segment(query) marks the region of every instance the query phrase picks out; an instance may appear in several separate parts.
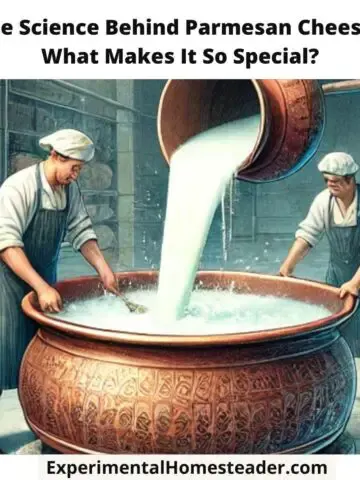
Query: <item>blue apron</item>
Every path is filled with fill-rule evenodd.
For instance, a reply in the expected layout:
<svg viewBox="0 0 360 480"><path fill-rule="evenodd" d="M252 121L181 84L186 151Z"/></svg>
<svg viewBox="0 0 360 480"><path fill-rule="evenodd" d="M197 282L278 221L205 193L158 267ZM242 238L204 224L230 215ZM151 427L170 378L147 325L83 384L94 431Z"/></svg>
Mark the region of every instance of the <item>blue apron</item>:
<svg viewBox="0 0 360 480"><path fill-rule="evenodd" d="M330 256L328 268L326 275L326 282L331 285L338 287L352 278L360 266L360 185L357 185L358 200L357 211L357 222L356 226L350 227L340 227L331 223L331 209L332 197L331 195L328 208L329 214L329 224L326 229L326 233L330 247ZM358 310L350 321L344 328L342 332L355 356L360 356L360 312Z"/></svg>
<svg viewBox="0 0 360 480"><path fill-rule="evenodd" d="M24 296L32 289L14 273L5 263L0 260L0 283L1 287L0 296L0 390L17 388L19 370L22 358L29 343L37 331L37 324L25 316L21 309L21 302ZM69 204L69 186L66 187L66 207L62 210L47 210L42 207L42 187L39 164L37 165L36 174L37 187L36 198L36 209L32 219L23 236L24 250L32 266L43 279L50 284L55 284L57 277L57 266L61 245L66 233Z"/></svg>

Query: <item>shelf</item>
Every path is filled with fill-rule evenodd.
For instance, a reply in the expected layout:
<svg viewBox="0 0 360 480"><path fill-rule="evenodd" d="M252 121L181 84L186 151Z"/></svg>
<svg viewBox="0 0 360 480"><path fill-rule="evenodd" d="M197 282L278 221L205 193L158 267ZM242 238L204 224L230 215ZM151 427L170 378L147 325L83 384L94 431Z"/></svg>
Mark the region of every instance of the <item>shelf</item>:
<svg viewBox="0 0 360 480"><path fill-rule="evenodd" d="M10 134L23 135L35 137L41 138L41 137L45 135L42 133L31 131L25 129L21 130L17 130L12 128L9 128L8 131Z"/></svg>
<svg viewBox="0 0 360 480"><path fill-rule="evenodd" d="M117 124L116 118L113 118L93 113L74 107L66 105L61 104L57 102L51 101L29 93L20 91L13 88L9 88L9 94L12 95L28 99L39 103L57 108L59 108L77 113L82 115L91 117L113 124Z"/></svg>
<svg viewBox="0 0 360 480"><path fill-rule="evenodd" d="M119 221L115 218L113 219L99 220L93 221L95 220L91 219L92 223L94 226L105 225L109 226L114 225L118 225L119 223Z"/></svg>
<svg viewBox="0 0 360 480"><path fill-rule="evenodd" d="M117 191L113 190L98 190L84 189L80 187L80 188L82 195L92 195L111 196L117 196L119 195Z"/></svg>

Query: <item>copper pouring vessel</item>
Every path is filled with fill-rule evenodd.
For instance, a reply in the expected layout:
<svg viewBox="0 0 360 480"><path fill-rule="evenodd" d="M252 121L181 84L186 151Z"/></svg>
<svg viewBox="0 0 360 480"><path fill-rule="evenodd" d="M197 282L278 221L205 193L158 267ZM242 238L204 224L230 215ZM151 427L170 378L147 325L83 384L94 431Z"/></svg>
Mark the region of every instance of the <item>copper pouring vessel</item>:
<svg viewBox="0 0 360 480"><path fill-rule="evenodd" d="M169 80L163 90L158 109L158 136L164 157L169 162L174 151L188 139L201 132L229 121L259 113L261 117L261 125L257 141L252 152L243 164L239 158L240 167L236 175L239 179L254 182L267 182L283 179L296 172L306 164L315 153L322 137L325 118L324 98L322 90L318 82L311 80Z"/></svg>
<svg viewBox="0 0 360 480"><path fill-rule="evenodd" d="M254 183L270 182L284 179L297 172L309 162L315 153L322 139L326 117L324 95L349 93L360 90L360 80L338 81L321 85L317 80L268 80L169 80L164 87L158 107L158 136L163 155L167 162L171 162L171 157L175 150L191 137L212 127L237 119L260 113L261 117L261 124L257 141L252 152L244 163L241 157L238 162L240 166L236 174L238 179Z"/></svg>

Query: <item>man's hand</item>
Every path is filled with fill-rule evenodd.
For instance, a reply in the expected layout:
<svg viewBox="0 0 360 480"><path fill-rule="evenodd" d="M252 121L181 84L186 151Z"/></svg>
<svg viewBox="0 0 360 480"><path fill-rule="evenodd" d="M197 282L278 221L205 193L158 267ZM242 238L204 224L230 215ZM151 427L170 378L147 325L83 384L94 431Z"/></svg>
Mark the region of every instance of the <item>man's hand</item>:
<svg viewBox="0 0 360 480"><path fill-rule="evenodd" d="M340 288L340 298L344 298L344 296L348 293L349 293L355 296L358 296L359 292L359 287L357 283L352 280L350 280L342 285Z"/></svg>
<svg viewBox="0 0 360 480"><path fill-rule="evenodd" d="M297 264L307 255L311 248L311 245L305 240L299 237L295 241L292 246L286 258L283 262L279 270L279 275L286 277L292 276L294 270Z"/></svg>
<svg viewBox="0 0 360 480"><path fill-rule="evenodd" d="M110 268L106 268L100 273L100 277L102 282L105 289L106 290L110 292L115 294L119 294L118 290L118 286L116 278L114 274Z"/></svg>
<svg viewBox="0 0 360 480"><path fill-rule="evenodd" d="M38 300L40 308L43 312L57 313L61 311L63 307L62 299L60 295L57 290L48 285L42 288L37 291Z"/></svg>
<svg viewBox="0 0 360 480"><path fill-rule="evenodd" d="M117 282L115 276L100 250L96 240L89 240L83 244L80 249L82 254L88 263L95 268L102 282L105 289L110 292L119 295Z"/></svg>
<svg viewBox="0 0 360 480"><path fill-rule="evenodd" d="M294 268L290 267L285 263L283 263L280 268L279 271L279 275L284 277L288 277L292 275Z"/></svg>

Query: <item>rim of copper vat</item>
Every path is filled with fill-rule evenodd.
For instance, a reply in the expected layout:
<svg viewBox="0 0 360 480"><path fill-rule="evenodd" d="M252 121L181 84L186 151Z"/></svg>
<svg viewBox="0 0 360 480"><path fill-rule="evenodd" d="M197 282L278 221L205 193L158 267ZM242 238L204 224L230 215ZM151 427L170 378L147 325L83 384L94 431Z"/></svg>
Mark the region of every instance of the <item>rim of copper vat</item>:
<svg viewBox="0 0 360 480"><path fill-rule="evenodd" d="M260 108L260 123L259 130L253 149L245 161L241 163L241 168L236 171L236 175L246 169L254 163L261 150L262 145L265 141L265 137L268 132L268 125L266 121L266 109L267 101L264 93L259 85L258 80L252 79L239 79L243 81L251 82L257 95ZM166 82L161 94L158 107L157 122L158 139L162 153L167 163L170 164L172 154L184 143L177 142L177 146L171 150L170 155L164 143L163 129L166 128L166 123L163 119L167 116L164 113L164 102L170 88L176 88L174 81L180 81L175 79L171 79ZM210 80L186 80L186 82L191 82L208 81ZM208 127L206 129L198 131L198 133L206 131ZM191 136L185 139L185 141L191 138ZM171 132L174 137L175 132ZM217 79L214 82L221 80Z"/></svg>
<svg viewBox="0 0 360 480"><path fill-rule="evenodd" d="M240 278L244 282L248 279L256 278L260 281L274 283L285 282L289 285L296 284L310 290L314 289L332 296L335 303L342 303L340 310L326 317L298 325L251 332L209 335L182 335L131 333L77 325L63 320L50 317L34 307L36 297L34 292L28 293L23 299L21 305L25 314L44 327L52 329L61 333L86 339L116 343L123 343L147 346L194 347L198 346L207 347L260 343L301 336L334 328L346 322L354 312L359 302L358 298L348 293L341 301L339 297L339 289L320 282L292 277L281 277L272 275L231 271L222 272L216 271L202 271L197 274L196 283L198 284L205 279L214 276L214 282L230 282ZM116 274L117 279L124 284L144 286L156 285L158 271L129 271ZM99 290L100 284L97 276L84 276L58 282L57 287L61 293L62 288L71 292L75 281L79 287L84 282L92 282ZM223 287L225 283L217 283ZM286 298L295 298L290 295ZM133 314L135 320L137 314Z"/></svg>

